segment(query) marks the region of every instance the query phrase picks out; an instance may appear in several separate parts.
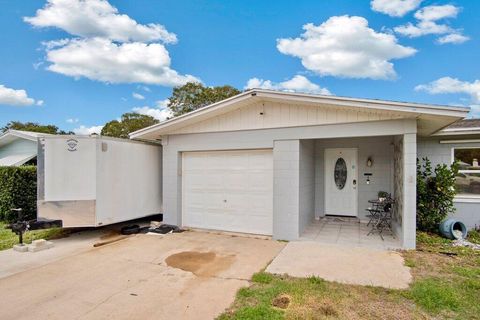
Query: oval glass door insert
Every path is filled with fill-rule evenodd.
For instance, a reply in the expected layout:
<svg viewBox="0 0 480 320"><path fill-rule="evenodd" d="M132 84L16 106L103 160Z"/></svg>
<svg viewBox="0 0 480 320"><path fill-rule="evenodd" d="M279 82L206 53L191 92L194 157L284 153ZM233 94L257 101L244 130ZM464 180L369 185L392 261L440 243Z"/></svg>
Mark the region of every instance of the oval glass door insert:
<svg viewBox="0 0 480 320"><path fill-rule="evenodd" d="M334 179L336 186L339 190L342 190L345 186L347 178L347 166L345 160L342 158L338 158L335 164L334 173Z"/></svg>

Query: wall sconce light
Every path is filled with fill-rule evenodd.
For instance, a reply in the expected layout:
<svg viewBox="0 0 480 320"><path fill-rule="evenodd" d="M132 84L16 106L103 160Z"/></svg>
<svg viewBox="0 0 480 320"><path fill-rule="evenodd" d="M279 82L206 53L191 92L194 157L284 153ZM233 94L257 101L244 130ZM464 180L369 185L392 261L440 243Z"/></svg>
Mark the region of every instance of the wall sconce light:
<svg viewBox="0 0 480 320"><path fill-rule="evenodd" d="M373 165L373 161L372 157L368 157L366 164L367 167L372 167Z"/></svg>
<svg viewBox="0 0 480 320"><path fill-rule="evenodd" d="M371 181L370 180L370 176L372 176L372 173L364 173L364 176L368 177L366 179L366 184L369 185Z"/></svg>

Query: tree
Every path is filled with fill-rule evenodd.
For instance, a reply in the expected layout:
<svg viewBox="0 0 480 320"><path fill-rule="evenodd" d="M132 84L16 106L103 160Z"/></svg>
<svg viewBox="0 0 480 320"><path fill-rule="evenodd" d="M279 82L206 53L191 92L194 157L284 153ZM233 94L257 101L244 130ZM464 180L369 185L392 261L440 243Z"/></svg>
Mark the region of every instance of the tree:
<svg viewBox="0 0 480 320"><path fill-rule="evenodd" d="M174 88L167 107L171 110L173 116L178 116L195 110L202 107L231 97L240 93L238 89L228 85L213 87L206 87L202 84L197 82L189 82L184 85Z"/></svg>
<svg viewBox="0 0 480 320"><path fill-rule="evenodd" d="M111 121L105 124L101 131L101 135L114 137L121 138L129 138L130 133L141 129L155 124L159 122L158 120L150 116L136 113L126 113L121 116L121 121L115 120Z"/></svg>
<svg viewBox="0 0 480 320"><path fill-rule="evenodd" d="M71 131L67 132L59 129L56 125L42 125L38 123L34 122L27 122L23 123L19 121L11 121L6 125L0 129L4 132L10 129L15 130L35 132L50 134L74 134Z"/></svg>
<svg viewBox="0 0 480 320"><path fill-rule="evenodd" d="M433 232L438 230L439 224L446 218L449 213L453 213L455 209L453 201L456 193L455 178L458 172L458 165L455 161L450 167L445 164L438 164L433 171L429 158L423 158L421 161L417 159L417 229L424 231L429 231Z"/></svg>

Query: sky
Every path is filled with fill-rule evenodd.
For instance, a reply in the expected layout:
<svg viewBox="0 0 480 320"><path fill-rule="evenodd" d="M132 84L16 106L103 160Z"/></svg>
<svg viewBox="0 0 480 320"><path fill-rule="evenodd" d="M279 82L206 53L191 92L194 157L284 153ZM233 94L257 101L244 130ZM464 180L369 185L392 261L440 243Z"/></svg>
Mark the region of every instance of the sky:
<svg viewBox="0 0 480 320"><path fill-rule="evenodd" d="M0 0L0 127L11 121L30 121L53 125L82 134L99 132L104 124L128 112L147 114L162 120L169 115L166 105L174 87L190 81L198 81L207 86L230 85L242 90L252 87L320 94L472 107L470 117L480 117L480 32L478 16L480 1L472 0L378 0L252 1L108 0Z"/></svg>

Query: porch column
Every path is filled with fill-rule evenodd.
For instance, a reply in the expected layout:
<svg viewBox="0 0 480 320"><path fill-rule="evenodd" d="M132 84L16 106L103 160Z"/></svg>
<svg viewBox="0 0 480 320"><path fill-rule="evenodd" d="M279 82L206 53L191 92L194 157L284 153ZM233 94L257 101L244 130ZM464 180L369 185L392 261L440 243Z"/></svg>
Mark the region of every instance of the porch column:
<svg viewBox="0 0 480 320"><path fill-rule="evenodd" d="M417 155L416 134L414 133L403 134L403 193L402 197L403 206L402 229L402 246L406 249L415 249L416 243L416 161Z"/></svg>
<svg viewBox="0 0 480 320"><path fill-rule="evenodd" d="M273 202L273 238L279 240L296 240L299 236L299 158L300 144L299 140L280 140L274 142L273 157L274 165Z"/></svg>

